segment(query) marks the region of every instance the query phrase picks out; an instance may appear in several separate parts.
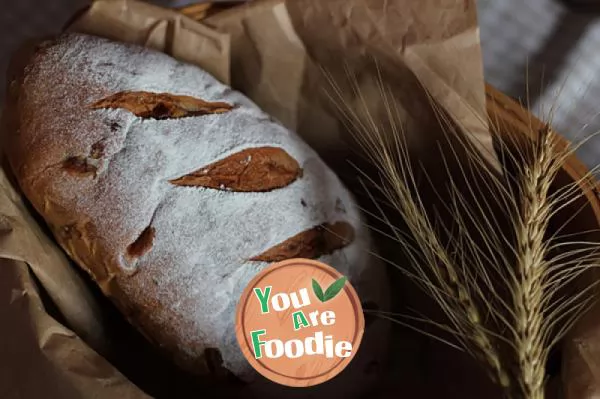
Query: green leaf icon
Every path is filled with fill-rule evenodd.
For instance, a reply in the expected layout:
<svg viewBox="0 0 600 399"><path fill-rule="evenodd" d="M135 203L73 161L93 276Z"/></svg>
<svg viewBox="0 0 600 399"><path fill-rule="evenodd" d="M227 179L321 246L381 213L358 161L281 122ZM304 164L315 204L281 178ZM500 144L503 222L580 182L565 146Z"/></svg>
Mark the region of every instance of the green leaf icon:
<svg viewBox="0 0 600 399"><path fill-rule="evenodd" d="M323 302L329 301L330 300L334 298L343 288L347 280L345 276L340 278L330 285L327 289L324 294L324 298Z"/></svg>
<svg viewBox="0 0 600 399"><path fill-rule="evenodd" d="M347 280L345 276L340 278L330 285L324 293L321 287L318 282L314 279L312 279L312 284L313 290L318 299L322 302L326 302L334 298L343 288Z"/></svg>
<svg viewBox="0 0 600 399"><path fill-rule="evenodd" d="M314 292L318 299L322 302L324 302L324 294L322 289L318 282L314 279L312 279L312 287Z"/></svg>

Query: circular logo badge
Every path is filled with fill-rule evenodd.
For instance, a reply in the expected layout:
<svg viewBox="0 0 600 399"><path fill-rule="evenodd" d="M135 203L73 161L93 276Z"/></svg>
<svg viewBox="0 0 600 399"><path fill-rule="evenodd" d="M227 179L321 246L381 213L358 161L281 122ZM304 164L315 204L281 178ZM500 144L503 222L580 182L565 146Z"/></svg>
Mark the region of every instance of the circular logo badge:
<svg viewBox="0 0 600 399"><path fill-rule="evenodd" d="M328 265L308 259L291 259L268 266L250 282L243 293L237 308L236 323L237 340L247 360L260 374L279 384L296 387L307 387L322 383L335 377L349 364L359 347L364 331L364 317L359 298L347 278Z"/></svg>

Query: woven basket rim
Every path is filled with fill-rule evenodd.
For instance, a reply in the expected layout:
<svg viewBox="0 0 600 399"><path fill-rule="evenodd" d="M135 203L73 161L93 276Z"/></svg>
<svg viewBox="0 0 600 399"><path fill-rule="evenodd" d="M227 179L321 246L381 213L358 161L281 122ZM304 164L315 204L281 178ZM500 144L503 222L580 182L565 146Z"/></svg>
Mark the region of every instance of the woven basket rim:
<svg viewBox="0 0 600 399"><path fill-rule="evenodd" d="M501 129L501 134L512 134L516 131L534 140L533 133L544 126L544 123L514 100L491 85L486 82L487 111L491 118L499 119L504 124L513 127L513 129ZM570 177L574 181L579 181L580 188L585 195L599 223L600 223L600 198L598 194L600 191L600 185L594 176L589 176L589 168L574 154L570 154L564 163L563 169ZM569 141L563 136L559 134L558 138L559 140L558 145L563 148L569 146Z"/></svg>

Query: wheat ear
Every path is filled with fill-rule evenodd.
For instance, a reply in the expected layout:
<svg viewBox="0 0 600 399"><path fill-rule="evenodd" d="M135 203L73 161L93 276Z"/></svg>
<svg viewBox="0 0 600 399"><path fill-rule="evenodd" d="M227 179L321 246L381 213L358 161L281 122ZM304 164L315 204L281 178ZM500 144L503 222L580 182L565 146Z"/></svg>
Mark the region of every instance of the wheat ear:
<svg viewBox="0 0 600 399"><path fill-rule="evenodd" d="M423 280L430 279L426 288L441 306L454 325L457 335L461 337L467 350L486 364L491 378L503 387L508 387L510 383L508 375L502 366L499 355L489 333L483 324L481 312L465 282L461 278L462 273L457 270L457 266L446 248L440 241L420 202L414 200L411 191L405 182L411 179L398 173L398 169L390 168L387 174L387 180L390 188L386 196L395 209L399 210L412 234L418 236L418 241L427 265L438 265L440 269L417 268L417 272ZM383 159L391 159L385 148L380 148ZM405 239L397 237L400 242Z"/></svg>
<svg viewBox="0 0 600 399"><path fill-rule="evenodd" d="M552 210L549 196L550 186L560 167L556 161L555 135L547 125L541 131L535 146L534 159L527 164L520 180L520 217L515 221L516 247L517 252L516 265L516 278L512 289L513 297L515 334L514 343L520 371L519 383L522 397L529 399L544 399L546 347L544 303L547 296L546 289L549 266L548 260L546 234Z"/></svg>
<svg viewBox="0 0 600 399"><path fill-rule="evenodd" d="M487 365L488 373L493 381L506 388L510 386L510 377L503 365L495 343L496 338L484 325L484 318L472 291L473 285L464 279L464 274L449 251L440 240L423 204L420 197L414 193L418 188L409 160L408 150L402 130L402 122L392 100L392 96L379 76L380 89L386 112L385 126L379 125L370 112L368 105L352 75L349 75L354 94L361 101L358 110L346 101L346 97L333 79L328 80L333 90L328 95L341 114L343 122L347 124L348 130L360 146L365 149L370 162L377 167L384 185L379 185L368 176L363 176L379 189L391 207L400 214L414 239L412 243L401 231L390 224L396 240L402 244L415 267L415 274L410 276L416 281L420 282L422 287L440 306L449 320L451 327L445 330L452 331L460 342L463 349Z"/></svg>
<svg viewBox="0 0 600 399"><path fill-rule="evenodd" d="M591 294L597 282L589 284L574 295L564 297L559 293L587 271L599 265L600 243L561 233L577 212L549 236L547 231L552 217L585 197L584 188L592 173L551 193L550 187L566 160L577 146L558 146L556 136L547 125L540 129L530 120L530 131L538 133L538 137L523 144L497 133L503 128L489 118L490 127L502 149L502 160L515 167L517 172L504 169L505 175L495 174L475 145L434 101L430 99L441 129L448 141L445 145L456 157L458 169L451 169L447 159L441 154L447 172L451 198L446 207L453 214L455 224L450 227L430 213L423 202L411 163L402 120L391 88L384 82L377 67L380 101L386 114L373 114L354 75L348 71L351 93L344 92L325 70L332 89L326 93L340 112L342 120L372 165L377 168L378 176L362 174L383 196L383 200L371 196L381 215L380 221L388 225L394 238L410 262L412 269L391 263L419 284L436 302L446 315L448 323L431 323L454 335L461 348L480 360L493 380L504 388L507 397L518 399L543 399L546 365L550 351L565 334L594 299ZM393 214L399 214L405 226L397 226L382 209L388 205ZM454 170L460 180L470 182L465 190L455 185ZM467 160L459 159L457 150L464 150ZM440 233L454 238L446 243ZM500 353L501 344L510 351ZM505 221L509 229L498 228ZM460 148L449 139L458 139ZM407 226L410 235L401 230Z"/></svg>
<svg viewBox="0 0 600 399"><path fill-rule="evenodd" d="M587 271L598 266L600 243L580 240L573 236L559 234L571 218L550 236L548 229L551 218L566 207L585 197L583 189L594 171L552 193L551 186L567 159L578 146L569 145L559 146L557 136L547 123L536 130L530 121L530 130L538 136L514 148L502 141L500 146L519 170L515 173L506 173L506 184L490 175L488 181L501 194L493 200L503 203L513 230L513 237L490 228L490 220L480 219L476 222L489 229L477 229L489 247L501 241L511 244L500 251L497 257L485 259L472 258L471 264L481 275L486 275L486 269L497 271L497 281L484 284L484 288L493 290L494 285L506 289L510 295L509 303L500 299L495 307L490 308L490 316L497 318L499 331L507 334L502 340L512 348L511 362L504 363L513 383L506 391L507 397L522 399L543 399L545 395L546 367L550 351L588 308L594 297L592 291L597 283L593 282L582 289L576 294L566 298L556 295ZM485 170L485 163L477 149L464 140L464 144L470 157ZM441 112L440 122L447 125L446 131L452 135L456 134ZM460 220L468 208L464 207L455 213ZM492 123L491 129L493 134L500 135L499 128ZM467 275L465 284L478 284ZM469 247L471 233L464 232ZM481 206L481 202L476 201L468 207ZM476 247L468 248L476 254Z"/></svg>

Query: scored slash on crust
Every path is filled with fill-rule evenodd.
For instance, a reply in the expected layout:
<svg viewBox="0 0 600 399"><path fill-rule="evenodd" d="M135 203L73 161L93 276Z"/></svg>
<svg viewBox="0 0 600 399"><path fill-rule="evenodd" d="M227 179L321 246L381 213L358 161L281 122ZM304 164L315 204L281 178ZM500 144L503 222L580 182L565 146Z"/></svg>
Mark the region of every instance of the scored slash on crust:
<svg viewBox="0 0 600 399"><path fill-rule="evenodd" d="M180 186L187 186L202 187L237 192L264 192L285 187L293 182L302 175L302 170L297 161L281 148L271 147L258 147L245 149L179 178L170 180L172 184Z"/></svg>
<svg viewBox="0 0 600 399"><path fill-rule="evenodd" d="M134 114L139 117L157 119L169 119L214 114L219 114L227 112L233 109L233 105L223 102L211 102L185 95L178 95L167 93L156 93L140 91L123 91L102 99L91 105L91 109L124 109Z"/></svg>
<svg viewBox="0 0 600 399"><path fill-rule="evenodd" d="M315 259L321 256L330 254L337 250L345 247L351 243L354 239L355 234L352 225L346 222L338 222L334 223L325 223L304 231L276 245L259 255L250 258L250 261L277 262L293 258L300 258Z"/></svg>

